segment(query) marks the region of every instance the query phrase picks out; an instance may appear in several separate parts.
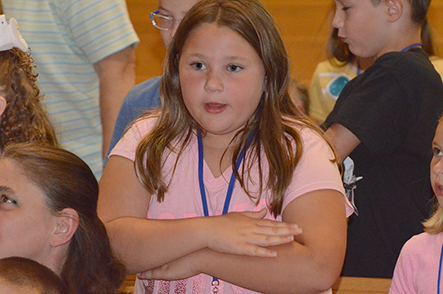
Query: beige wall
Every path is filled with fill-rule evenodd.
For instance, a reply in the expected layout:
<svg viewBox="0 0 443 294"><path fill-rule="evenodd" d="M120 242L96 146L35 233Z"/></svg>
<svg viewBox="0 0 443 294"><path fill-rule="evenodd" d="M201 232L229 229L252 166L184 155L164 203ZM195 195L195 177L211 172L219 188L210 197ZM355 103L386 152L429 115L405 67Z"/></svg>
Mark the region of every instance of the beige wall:
<svg viewBox="0 0 443 294"><path fill-rule="evenodd" d="M315 68L316 64L324 59L324 48L328 33L328 13L332 0L261 0L273 16L281 31L291 61L292 75L304 83L308 84ZM151 77L160 75L162 71L162 63L165 53L158 31L150 24L149 13L157 9L157 0L126 0L131 19L140 38L141 42L137 49L137 83L141 82ZM439 50L440 54L443 58L443 0L432 0L429 16L430 23L434 30L434 38Z"/></svg>

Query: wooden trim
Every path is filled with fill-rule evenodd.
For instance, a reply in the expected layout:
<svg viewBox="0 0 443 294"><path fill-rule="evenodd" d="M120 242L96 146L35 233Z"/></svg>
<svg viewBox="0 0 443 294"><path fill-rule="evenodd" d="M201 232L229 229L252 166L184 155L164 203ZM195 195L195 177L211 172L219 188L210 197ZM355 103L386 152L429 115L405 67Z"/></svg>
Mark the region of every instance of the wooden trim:
<svg viewBox="0 0 443 294"><path fill-rule="evenodd" d="M391 282L391 279L373 278L351 277L340 277L336 284L333 287L333 294L338 294L388 294Z"/></svg>

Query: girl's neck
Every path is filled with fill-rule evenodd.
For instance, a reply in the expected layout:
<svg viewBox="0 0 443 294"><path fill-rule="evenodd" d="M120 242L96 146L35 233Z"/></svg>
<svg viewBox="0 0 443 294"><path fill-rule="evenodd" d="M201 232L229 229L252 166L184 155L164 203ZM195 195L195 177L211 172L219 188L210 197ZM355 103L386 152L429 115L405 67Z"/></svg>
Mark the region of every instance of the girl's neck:
<svg viewBox="0 0 443 294"><path fill-rule="evenodd" d="M208 134L203 136L202 140L204 153L204 159L206 163L210 169L214 177L217 178L221 176L232 164L232 157L233 151L235 147L235 142L231 142L233 136L220 136Z"/></svg>

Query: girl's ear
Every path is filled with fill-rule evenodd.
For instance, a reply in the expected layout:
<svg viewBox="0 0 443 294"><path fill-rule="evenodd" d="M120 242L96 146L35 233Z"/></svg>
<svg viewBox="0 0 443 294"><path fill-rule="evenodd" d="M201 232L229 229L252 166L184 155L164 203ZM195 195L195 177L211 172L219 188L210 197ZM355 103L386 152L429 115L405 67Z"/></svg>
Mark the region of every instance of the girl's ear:
<svg viewBox="0 0 443 294"><path fill-rule="evenodd" d="M74 209L70 208L66 208L59 212L58 211L55 221L55 225L54 230L51 236L50 242L50 246L55 247L63 245L67 243L71 240L77 229L79 224L79 220L78 213Z"/></svg>
<svg viewBox="0 0 443 294"><path fill-rule="evenodd" d="M6 107L7 103L6 104L6 99L2 96L0 96L0 116L2 115Z"/></svg>

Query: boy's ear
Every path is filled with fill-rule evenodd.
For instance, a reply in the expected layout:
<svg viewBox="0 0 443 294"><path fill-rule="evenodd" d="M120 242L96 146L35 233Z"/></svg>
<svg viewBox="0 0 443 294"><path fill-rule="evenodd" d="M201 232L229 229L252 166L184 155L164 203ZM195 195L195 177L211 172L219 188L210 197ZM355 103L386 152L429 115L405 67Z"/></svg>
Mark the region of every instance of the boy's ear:
<svg viewBox="0 0 443 294"><path fill-rule="evenodd" d="M6 107L7 103L6 104L6 99L2 96L0 96L0 116L2 115Z"/></svg>
<svg viewBox="0 0 443 294"><path fill-rule="evenodd" d="M66 208L59 212L58 211L55 221L55 227L53 232L51 236L50 243L51 246L55 247L63 245L67 243L71 240L77 229L79 224L79 220L78 213L74 209L70 208Z"/></svg>
<svg viewBox="0 0 443 294"><path fill-rule="evenodd" d="M386 0L386 10L388 18L388 19L390 22L394 22L396 21L402 16L403 12L403 1L405 0Z"/></svg>

